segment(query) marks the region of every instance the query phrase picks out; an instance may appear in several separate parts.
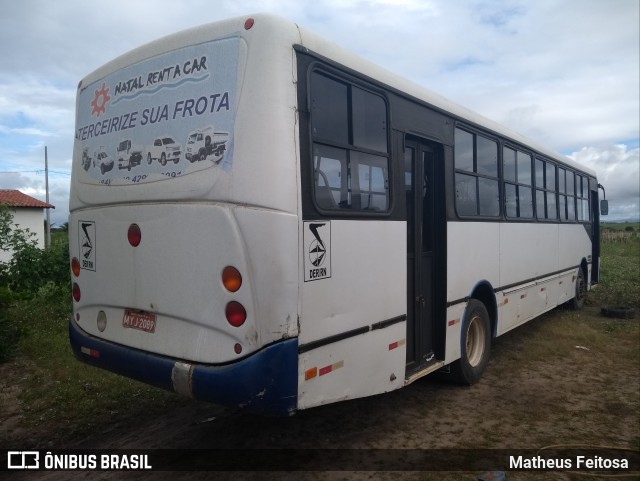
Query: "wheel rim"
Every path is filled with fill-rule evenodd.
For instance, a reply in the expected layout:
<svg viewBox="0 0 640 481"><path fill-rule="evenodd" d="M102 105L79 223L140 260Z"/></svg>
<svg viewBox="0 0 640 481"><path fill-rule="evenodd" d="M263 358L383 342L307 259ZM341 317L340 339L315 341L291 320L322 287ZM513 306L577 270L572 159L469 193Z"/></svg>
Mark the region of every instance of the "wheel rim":
<svg viewBox="0 0 640 481"><path fill-rule="evenodd" d="M484 324L479 316L474 316L470 321L468 326L466 340L466 353L469 364L473 367L479 365L483 357L485 349L485 339Z"/></svg>

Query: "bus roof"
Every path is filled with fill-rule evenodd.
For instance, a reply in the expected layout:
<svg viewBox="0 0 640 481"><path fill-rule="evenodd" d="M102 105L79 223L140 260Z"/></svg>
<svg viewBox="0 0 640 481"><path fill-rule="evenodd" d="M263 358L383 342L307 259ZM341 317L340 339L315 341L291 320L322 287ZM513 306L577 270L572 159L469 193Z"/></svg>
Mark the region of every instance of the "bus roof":
<svg viewBox="0 0 640 481"><path fill-rule="evenodd" d="M319 55L387 87L399 94L422 102L458 119L481 128L486 129L549 158L557 161L595 177L595 171L570 159L540 144L442 96L373 63L304 28L299 27L296 23L271 14L254 14L230 19L204 25L172 34L137 48L111 61L90 74L80 83L79 88L103 77L109 73L150 57L191 45L202 43L216 38L237 35L247 39L244 26L246 19L252 18L264 28L272 30L274 41L278 41L296 44L305 49L311 54Z"/></svg>
<svg viewBox="0 0 640 481"><path fill-rule="evenodd" d="M595 177L596 173L591 169L508 128L442 96L422 86L395 74L365 59L354 54L331 42L307 30L300 28L302 41L301 45L312 53L318 54L370 78L391 88L401 95L417 99L459 119L482 128L487 129L516 143L529 148L542 155L567 165Z"/></svg>

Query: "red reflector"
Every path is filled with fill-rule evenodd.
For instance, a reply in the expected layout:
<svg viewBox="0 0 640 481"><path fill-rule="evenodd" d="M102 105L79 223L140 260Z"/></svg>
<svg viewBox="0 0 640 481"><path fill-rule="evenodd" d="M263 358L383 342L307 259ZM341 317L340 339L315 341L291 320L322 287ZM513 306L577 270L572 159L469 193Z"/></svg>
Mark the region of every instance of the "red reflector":
<svg viewBox="0 0 640 481"><path fill-rule="evenodd" d="M255 22L256 21L252 18L249 18L245 21L244 26L245 30L248 30L252 28Z"/></svg>
<svg viewBox="0 0 640 481"><path fill-rule="evenodd" d="M236 354L240 354L242 352L242 348L241 344L237 343L234 346L234 351Z"/></svg>
<svg viewBox="0 0 640 481"><path fill-rule="evenodd" d="M76 302L79 302L81 298L81 293L79 285L77 283L73 283L72 289L72 293L73 297Z"/></svg>
<svg viewBox="0 0 640 481"><path fill-rule="evenodd" d="M226 319L232 326L236 327L240 327L245 321L247 316L245 308L240 303L235 301L232 301L227 304L225 311Z"/></svg>
<svg viewBox="0 0 640 481"><path fill-rule="evenodd" d="M81 352L87 355L95 358L99 358L100 357L100 353L97 350L82 346L81 348Z"/></svg>
<svg viewBox="0 0 640 481"><path fill-rule="evenodd" d="M138 225L136 224L131 224L128 230L127 237L129 242L132 246L136 247L140 244L141 240L141 231Z"/></svg>
<svg viewBox="0 0 640 481"><path fill-rule="evenodd" d="M78 258L74 257L71 261L71 268L73 273L75 277L79 277L81 268Z"/></svg>

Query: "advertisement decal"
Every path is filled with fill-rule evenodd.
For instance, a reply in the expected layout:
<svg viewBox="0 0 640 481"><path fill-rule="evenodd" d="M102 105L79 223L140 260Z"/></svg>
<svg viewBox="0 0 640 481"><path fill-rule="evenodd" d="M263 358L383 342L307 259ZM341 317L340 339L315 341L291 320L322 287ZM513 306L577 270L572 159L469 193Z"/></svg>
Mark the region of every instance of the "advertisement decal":
<svg viewBox="0 0 640 481"><path fill-rule="evenodd" d="M214 166L229 171L233 161L233 137L236 103L239 48L240 38L232 37L184 48L151 58L117 71L89 85L83 85L79 92L75 141L80 144L81 157L75 159L86 173L83 182L123 185L175 177Z"/></svg>

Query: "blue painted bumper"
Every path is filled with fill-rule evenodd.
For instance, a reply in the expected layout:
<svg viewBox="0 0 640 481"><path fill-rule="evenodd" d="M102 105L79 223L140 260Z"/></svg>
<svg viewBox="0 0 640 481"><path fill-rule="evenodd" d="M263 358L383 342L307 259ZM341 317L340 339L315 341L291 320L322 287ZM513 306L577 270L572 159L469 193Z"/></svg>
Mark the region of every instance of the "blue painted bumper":
<svg viewBox="0 0 640 481"><path fill-rule="evenodd" d="M246 358L232 364L224 365L211 365L190 363L132 348L100 339L85 333L72 317L69 323L69 337L74 354L80 361L171 391L177 391L174 385L177 363L183 373L188 366L190 394L193 398L227 406L238 406L259 414L274 415L289 415L296 411L297 403L297 366L298 362L297 337L277 342Z"/></svg>

